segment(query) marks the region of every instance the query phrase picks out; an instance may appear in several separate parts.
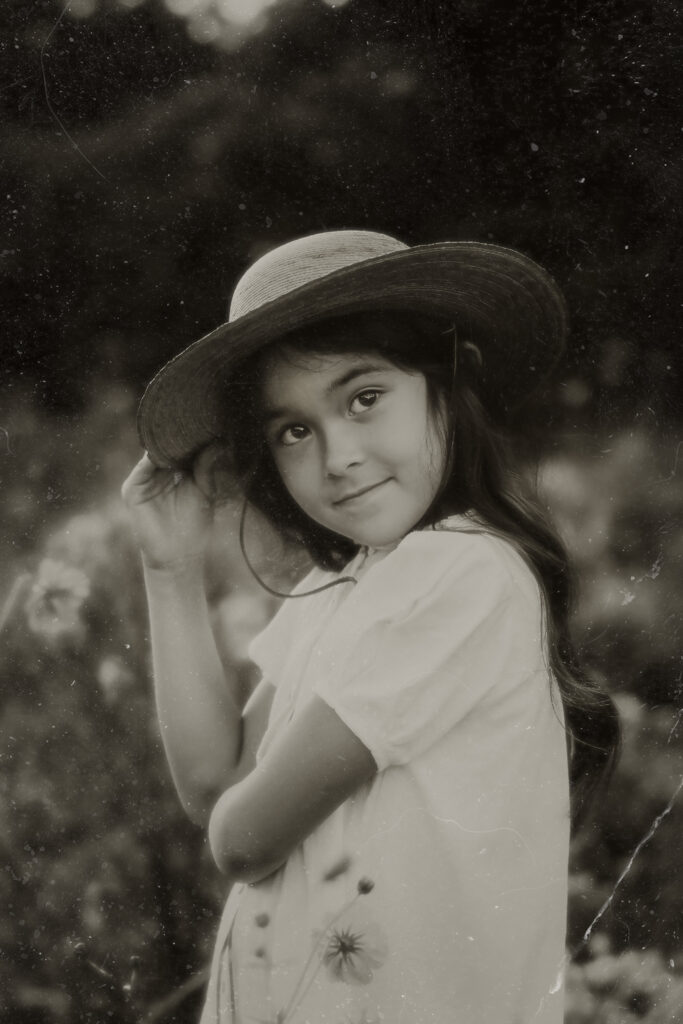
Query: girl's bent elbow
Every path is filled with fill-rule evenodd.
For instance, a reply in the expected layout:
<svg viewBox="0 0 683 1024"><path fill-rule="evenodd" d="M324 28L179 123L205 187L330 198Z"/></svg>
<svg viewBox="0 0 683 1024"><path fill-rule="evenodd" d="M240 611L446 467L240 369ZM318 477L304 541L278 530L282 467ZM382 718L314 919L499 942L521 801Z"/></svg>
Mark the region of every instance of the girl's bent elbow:
<svg viewBox="0 0 683 1024"><path fill-rule="evenodd" d="M209 843L214 861L219 870L232 882L253 883L258 882L267 877L279 868L283 862L282 858L256 854L252 851L247 852L231 847L224 842L216 842L209 828Z"/></svg>
<svg viewBox="0 0 683 1024"><path fill-rule="evenodd" d="M226 818L225 810L223 806L225 800L221 799L214 807L209 817L208 824L208 837L209 845L215 864L222 873L234 880L241 880L240 876L247 866L248 858L243 851L241 852L234 843Z"/></svg>
<svg viewBox="0 0 683 1024"><path fill-rule="evenodd" d="M265 849L259 844L251 833L232 829L227 819L227 815L219 800L210 817L208 827L208 840L212 855L218 869L232 881L250 883L259 881L273 873L286 859L277 852Z"/></svg>

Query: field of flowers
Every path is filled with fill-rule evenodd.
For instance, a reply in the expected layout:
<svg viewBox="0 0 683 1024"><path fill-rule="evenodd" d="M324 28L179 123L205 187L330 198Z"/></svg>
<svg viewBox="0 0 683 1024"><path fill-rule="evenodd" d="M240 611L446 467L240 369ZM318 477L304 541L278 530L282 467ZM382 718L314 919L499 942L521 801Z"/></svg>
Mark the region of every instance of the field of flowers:
<svg viewBox="0 0 683 1024"><path fill-rule="evenodd" d="M47 416L19 398L2 424L2 468L0 718L3 739L0 814L4 869L0 874L0 1021L16 1024L188 1022L196 1019L213 932L224 893L200 830L187 823L177 803L163 760L151 695L146 617L139 561L118 495L120 484L137 456L132 393L101 381L96 400L77 420ZM573 846L567 972L567 1024L675 1024L683 1006L683 878L680 855L683 815L683 690L679 645L683 542L678 443L636 427L607 438L567 437L542 467L540 482L579 567L582 594L574 623L593 670L604 676L617 698L624 725L624 748L618 772ZM274 604L250 579L238 553L234 511L228 506L220 514L206 577L222 656L240 669L246 694L253 680L245 652L248 639L269 619ZM274 571L282 554L264 546L258 557Z"/></svg>

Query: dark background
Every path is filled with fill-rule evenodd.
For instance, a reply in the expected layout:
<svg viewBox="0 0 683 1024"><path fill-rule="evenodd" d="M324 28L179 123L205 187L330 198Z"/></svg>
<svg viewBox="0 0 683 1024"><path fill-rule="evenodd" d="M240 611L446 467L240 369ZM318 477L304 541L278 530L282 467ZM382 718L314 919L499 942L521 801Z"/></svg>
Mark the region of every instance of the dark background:
<svg viewBox="0 0 683 1024"><path fill-rule="evenodd" d="M335 5L317 0L70 0L5 0L0 11L1 360L0 401L2 671L2 831L0 998L2 1021L87 1021L192 1020L222 892L200 834L184 821L169 785L154 726L138 561L117 496L119 485L137 456L134 409L145 381L167 358L223 319L234 280L254 256L293 236L327 228L365 227L394 233L409 243L471 238L513 245L553 272L569 302L573 331L566 362L517 424L542 455L540 483L578 566L582 591L574 625L587 659L617 696L627 732L620 772L573 847L568 1023L674 1022L683 1004L683 879L680 873L683 686L680 659L681 528L680 433L681 123L681 9L673 0L652 3L542 0L511 5L492 0L355 0ZM250 584L236 551L230 509L220 521L208 585L226 655L251 681L243 644L273 609ZM141 958L131 996L123 992L132 956ZM74 567L88 579L89 594L78 598Z"/></svg>

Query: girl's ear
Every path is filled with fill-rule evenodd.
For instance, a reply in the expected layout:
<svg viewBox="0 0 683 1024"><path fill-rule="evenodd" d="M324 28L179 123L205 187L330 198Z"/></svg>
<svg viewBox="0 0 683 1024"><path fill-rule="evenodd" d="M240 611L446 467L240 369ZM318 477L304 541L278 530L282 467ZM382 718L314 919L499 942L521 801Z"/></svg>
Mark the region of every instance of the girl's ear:
<svg viewBox="0 0 683 1024"><path fill-rule="evenodd" d="M461 347L462 353L470 366L478 373L483 369L483 358L481 350L476 344L470 341L461 342Z"/></svg>

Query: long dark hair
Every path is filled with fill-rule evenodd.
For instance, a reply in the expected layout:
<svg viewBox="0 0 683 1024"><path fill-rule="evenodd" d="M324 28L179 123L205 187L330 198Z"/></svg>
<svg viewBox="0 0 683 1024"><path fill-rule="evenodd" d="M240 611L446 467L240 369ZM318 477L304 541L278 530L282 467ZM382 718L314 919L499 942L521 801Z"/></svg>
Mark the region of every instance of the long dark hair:
<svg viewBox="0 0 683 1024"><path fill-rule="evenodd" d="M472 531L493 532L513 544L533 571L542 593L547 631L550 666L561 693L569 748L573 826L578 826L596 789L613 770L619 748L619 718L612 699L582 666L569 628L574 596L574 583L566 550L543 509L508 437L494 420L480 396L480 360L478 350L465 339L456 338L454 325L431 316L377 311L337 317L284 337L278 343L278 351L326 353L373 351L405 371L423 374L433 409L442 409L439 424L448 455L445 474L433 504L416 528L427 528L449 515L468 512ZM225 432L233 466L246 501L258 509L284 538L305 549L318 567L339 572L358 551L358 545L311 520L293 501L279 476L264 436L260 395L265 365L272 348L244 363L227 387Z"/></svg>

